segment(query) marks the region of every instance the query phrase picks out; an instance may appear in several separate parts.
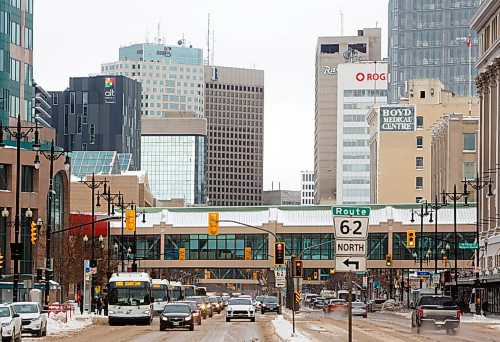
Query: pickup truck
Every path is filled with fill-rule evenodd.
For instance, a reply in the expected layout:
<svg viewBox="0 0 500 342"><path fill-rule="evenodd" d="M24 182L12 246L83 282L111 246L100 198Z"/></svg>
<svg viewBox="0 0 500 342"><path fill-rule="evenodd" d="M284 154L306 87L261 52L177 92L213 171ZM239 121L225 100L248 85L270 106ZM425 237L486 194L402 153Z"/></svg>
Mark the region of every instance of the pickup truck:
<svg viewBox="0 0 500 342"><path fill-rule="evenodd" d="M435 330L446 330L447 335L455 335L456 331L460 325L460 321L461 313L459 308L450 296L438 295L425 295L420 298L417 304L413 309L411 320L412 331L416 330L419 334L421 328L427 328Z"/></svg>

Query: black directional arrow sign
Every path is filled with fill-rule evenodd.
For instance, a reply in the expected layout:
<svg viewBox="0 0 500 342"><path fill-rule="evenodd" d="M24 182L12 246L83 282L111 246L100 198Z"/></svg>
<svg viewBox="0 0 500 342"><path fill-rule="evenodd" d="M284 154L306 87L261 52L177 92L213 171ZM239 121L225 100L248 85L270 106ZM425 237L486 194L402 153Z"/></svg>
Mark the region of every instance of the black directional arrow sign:
<svg viewBox="0 0 500 342"><path fill-rule="evenodd" d="M348 267L350 267L350 265L354 265L356 266L356 270L360 269L359 268L359 261L352 261L349 259L345 259L347 260L344 260L343 264L347 266Z"/></svg>
<svg viewBox="0 0 500 342"><path fill-rule="evenodd" d="M337 256L336 259L336 271L338 272L361 271L365 271L366 269L366 257L362 256L352 256L346 257L348 256L341 257L343 256Z"/></svg>

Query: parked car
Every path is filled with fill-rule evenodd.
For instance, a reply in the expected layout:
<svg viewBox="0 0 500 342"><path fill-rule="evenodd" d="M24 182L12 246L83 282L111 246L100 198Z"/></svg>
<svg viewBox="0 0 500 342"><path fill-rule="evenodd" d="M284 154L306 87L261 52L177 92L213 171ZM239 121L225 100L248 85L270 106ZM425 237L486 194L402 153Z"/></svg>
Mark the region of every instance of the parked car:
<svg viewBox="0 0 500 342"><path fill-rule="evenodd" d="M15 311L14 307L10 304L0 304L0 326L2 327L1 332L2 341L22 341L22 321L19 314Z"/></svg>
<svg viewBox="0 0 500 342"><path fill-rule="evenodd" d="M331 312L340 313L347 313L348 308L348 304L346 300L342 299L330 299L329 302L324 305L323 309L325 313L333 313Z"/></svg>
<svg viewBox="0 0 500 342"><path fill-rule="evenodd" d="M371 304L369 304L370 312L381 311L383 307L383 305L386 301L386 299L375 299L371 301Z"/></svg>
<svg viewBox="0 0 500 342"><path fill-rule="evenodd" d="M460 310L452 297L441 295L423 295L418 301L412 312L411 322L412 332L416 329L416 333L420 333L421 328L427 328L435 330L446 330L447 335L455 335L457 330L460 326L461 311Z"/></svg>
<svg viewBox="0 0 500 342"><path fill-rule="evenodd" d="M168 303L165 307L160 317L160 332L167 329L180 328L187 328L192 331L194 330L194 322L193 315L190 308L189 304L183 303Z"/></svg>
<svg viewBox="0 0 500 342"><path fill-rule="evenodd" d="M327 300L326 298L322 297L315 297L311 302L310 307L315 308L317 308L322 309L324 306Z"/></svg>
<svg viewBox="0 0 500 342"><path fill-rule="evenodd" d="M35 334L39 337L46 336L47 332L47 318L46 311L43 310L41 305L37 302L17 302L12 304L17 313L20 315L22 322L22 332L25 332Z"/></svg>
<svg viewBox="0 0 500 342"><path fill-rule="evenodd" d="M273 296L267 296L263 298L263 299L261 307L261 314L265 314L265 312L270 311L274 311L278 313L279 314L281 314L281 308L279 304L278 305L278 301L277 297Z"/></svg>
<svg viewBox="0 0 500 342"><path fill-rule="evenodd" d="M180 302L175 302L178 303L187 304L190 306L191 312L193 316L193 320L197 325L201 325L202 317L201 311L198 307L197 303L194 301L178 301Z"/></svg>
<svg viewBox="0 0 500 342"><path fill-rule="evenodd" d="M353 316L362 316L365 318L367 318L367 312L368 314L367 306L365 303L361 302L353 302L352 305L352 311L351 311Z"/></svg>
<svg viewBox="0 0 500 342"><path fill-rule="evenodd" d="M226 322L228 322L232 319L242 318L249 319L253 322L255 322L255 309L252 303L252 300L248 298L233 298L229 300L228 306L226 312Z"/></svg>

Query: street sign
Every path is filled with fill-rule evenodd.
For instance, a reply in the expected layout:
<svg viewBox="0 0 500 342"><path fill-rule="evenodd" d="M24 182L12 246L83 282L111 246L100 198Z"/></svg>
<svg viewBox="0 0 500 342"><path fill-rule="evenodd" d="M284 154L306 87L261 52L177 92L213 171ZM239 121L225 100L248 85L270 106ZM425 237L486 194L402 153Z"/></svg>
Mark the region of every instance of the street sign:
<svg viewBox="0 0 500 342"><path fill-rule="evenodd" d="M365 276L364 275L363 280L362 286L365 288L367 287L368 283L368 278L369 277Z"/></svg>
<svg viewBox="0 0 500 342"><path fill-rule="evenodd" d="M276 288L284 288L285 286L285 282L280 283L276 282L275 285Z"/></svg>
<svg viewBox="0 0 500 342"><path fill-rule="evenodd" d="M339 206L335 206L333 207L332 208L332 212L333 216L363 216L368 217L370 213L370 208L368 207L355 207Z"/></svg>
<svg viewBox="0 0 500 342"><path fill-rule="evenodd" d="M459 243L459 249L476 249L478 248L478 244L476 243Z"/></svg>
<svg viewBox="0 0 500 342"><path fill-rule="evenodd" d="M337 272L351 272L366 271L366 257L362 256L363 257L355 256L357 257L346 256L342 257L338 256L340 257L336 257L336 268Z"/></svg>
<svg viewBox="0 0 500 342"><path fill-rule="evenodd" d="M282 266L275 266L274 271L275 276L275 280L276 284L281 283L285 283L286 281L286 267Z"/></svg>
<svg viewBox="0 0 500 342"><path fill-rule="evenodd" d="M422 277L427 277L431 276L431 273L426 271L417 271L417 276Z"/></svg>
<svg viewBox="0 0 500 342"><path fill-rule="evenodd" d="M344 217L334 216L335 238L338 239L359 239L366 240L367 236L369 217Z"/></svg>
<svg viewBox="0 0 500 342"><path fill-rule="evenodd" d="M366 253L366 240L349 240L335 239L335 247L336 255L341 255L364 256Z"/></svg>

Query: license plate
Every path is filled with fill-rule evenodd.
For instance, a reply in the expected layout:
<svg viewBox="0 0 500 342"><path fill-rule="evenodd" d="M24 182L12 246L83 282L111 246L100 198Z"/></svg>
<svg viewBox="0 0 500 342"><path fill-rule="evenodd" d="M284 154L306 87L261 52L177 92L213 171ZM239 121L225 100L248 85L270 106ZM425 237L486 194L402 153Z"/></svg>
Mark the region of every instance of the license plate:
<svg viewBox="0 0 500 342"><path fill-rule="evenodd" d="M436 324L438 324L440 326L445 324L445 322L436 322Z"/></svg>
<svg viewBox="0 0 500 342"><path fill-rule="evenodd" d="M173 322L174 327L175 326L179 326L180 322Z"/></svg>

